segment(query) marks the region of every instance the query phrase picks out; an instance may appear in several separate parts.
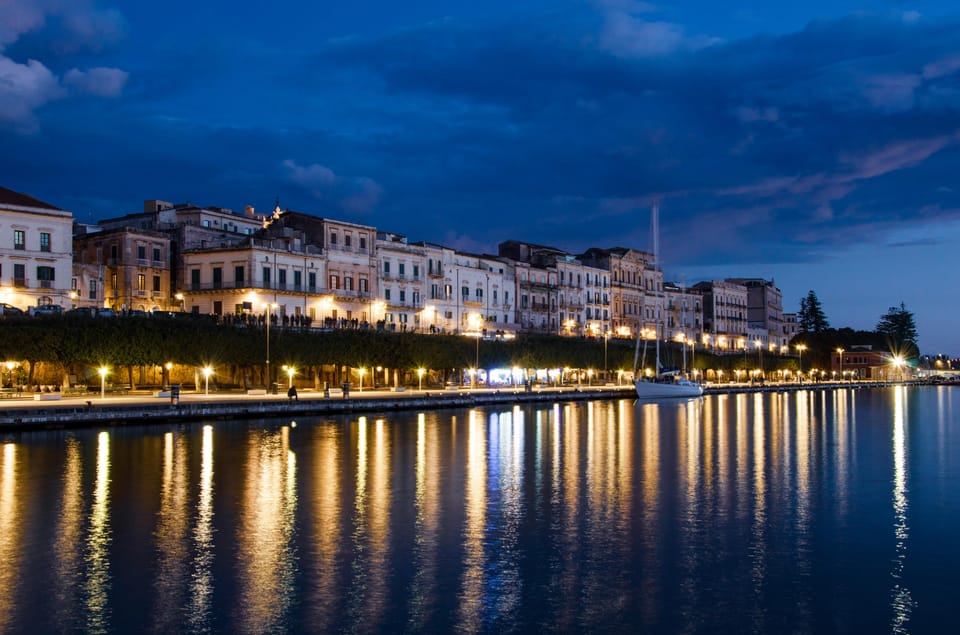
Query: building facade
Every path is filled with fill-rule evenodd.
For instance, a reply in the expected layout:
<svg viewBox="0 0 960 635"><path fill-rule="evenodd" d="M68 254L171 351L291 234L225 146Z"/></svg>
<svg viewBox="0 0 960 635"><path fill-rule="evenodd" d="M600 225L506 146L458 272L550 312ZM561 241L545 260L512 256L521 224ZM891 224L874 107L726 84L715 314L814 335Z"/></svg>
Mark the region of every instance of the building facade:
<svg viewBox="0 0 960 635"><path fill-rule="evenodd" d="M25 194L0 187L0 302L25 310L44 305L57 305L63 308L71 307L73 214Z"/></svg>

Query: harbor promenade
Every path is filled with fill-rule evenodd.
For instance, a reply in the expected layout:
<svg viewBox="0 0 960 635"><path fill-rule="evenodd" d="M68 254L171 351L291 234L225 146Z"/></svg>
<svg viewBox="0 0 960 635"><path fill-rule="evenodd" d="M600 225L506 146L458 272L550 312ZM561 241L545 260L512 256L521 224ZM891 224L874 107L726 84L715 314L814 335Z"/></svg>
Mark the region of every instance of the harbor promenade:
<svg viewBox="0 0 960 635"><path fill-rule="evenodd" d="M57 393L41 393L39 398L31 393L6 397L0 401L0 432L190 421L330 415L348 413L375 413L395 410L453 408L524 403L636 398L632 385L533 386L528 390L522 387L438 389L353 389L345 397L340 389L331 390L328 397L323 391L300 390L297 400L288 398L284 389L278 394L227 392L182 391L175 400L167 392L138 391L124 394L105 394L91 392L80 395L61 396ZM707 384L705 394L875 388L891 384L874 382L824 382L811 384L783 383L754 384L744 383Z"/></svg>

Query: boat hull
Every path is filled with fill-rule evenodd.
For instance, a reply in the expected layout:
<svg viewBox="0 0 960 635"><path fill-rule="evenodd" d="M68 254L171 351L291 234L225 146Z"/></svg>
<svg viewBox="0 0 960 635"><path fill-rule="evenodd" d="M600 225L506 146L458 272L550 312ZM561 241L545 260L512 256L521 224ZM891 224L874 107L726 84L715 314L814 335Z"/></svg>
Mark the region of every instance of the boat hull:
<svg viewBox="0 0 960 635"><path fill-rule="evenodd" d="M655 399L699 397L703 395L703 389L701 385L685 380L677 382L661 382L640 380L635 382L635 387L638 399Z"/></svg>

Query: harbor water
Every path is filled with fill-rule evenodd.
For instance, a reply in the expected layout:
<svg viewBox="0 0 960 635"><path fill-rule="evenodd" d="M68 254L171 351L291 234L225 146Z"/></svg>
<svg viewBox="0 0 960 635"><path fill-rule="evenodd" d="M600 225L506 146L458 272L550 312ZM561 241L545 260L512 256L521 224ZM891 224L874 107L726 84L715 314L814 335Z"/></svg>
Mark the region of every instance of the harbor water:
<svg viewBox="0 0 960 635"><path fill-rule="evenodd" d="M136 426L4 434L0 444L0 633L75 632L352 632L938 633L953 630L960 589L960 387L895 387L715 395L693 400L639 404L632 399L287 419Z"/></svg>

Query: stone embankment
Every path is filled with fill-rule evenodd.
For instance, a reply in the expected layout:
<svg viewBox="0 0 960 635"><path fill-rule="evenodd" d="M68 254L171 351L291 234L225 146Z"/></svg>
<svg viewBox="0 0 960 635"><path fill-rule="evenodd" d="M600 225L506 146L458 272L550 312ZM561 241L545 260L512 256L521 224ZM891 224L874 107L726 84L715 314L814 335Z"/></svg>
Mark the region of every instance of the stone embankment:
<svg viewBox="0 0 960 635"><path fill-rule="evenodd" d="M149 393L103 398L96 394L46 401L41 404L30 399L6 399L0 405L0 431L16 431L196 421L273 418L385 412L393 410L458 408L525 403L547 403L609 399L636 398L632 386L581 387L519 389L442 390L380 391L354 392L347 399L340 395L328 398L314 392L301 392L298 400L290 400L285 395L185 394L175 404L166 396L158 398ZM814 390L877 388L891 385L887 383L857 382L853 383L779 384L756 385L740 384L708 385L704 394Z"/></svg>

